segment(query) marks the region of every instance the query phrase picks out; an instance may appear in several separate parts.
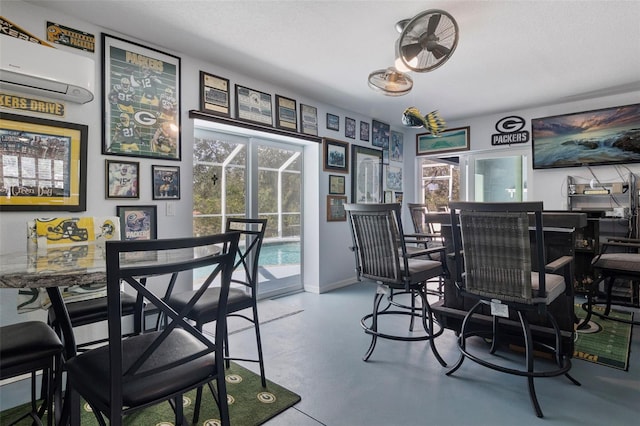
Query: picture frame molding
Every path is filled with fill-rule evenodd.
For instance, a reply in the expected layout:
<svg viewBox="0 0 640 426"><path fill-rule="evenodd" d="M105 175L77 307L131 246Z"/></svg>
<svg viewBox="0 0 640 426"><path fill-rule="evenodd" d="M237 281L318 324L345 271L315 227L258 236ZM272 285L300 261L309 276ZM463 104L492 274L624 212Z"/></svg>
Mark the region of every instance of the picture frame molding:
<svg viewBox="0 0 640 426"><path fill-rule="evenodd" d="M346 212L343 205L347 202L347 195L327 195L327 222L337 222L346 221Z"/></svg>
<svg viewBox="0 0 640 426"><path fill-rule="evenodd" d="M140 180L140 162L126 161L110 159L105 159L105 199L140 199L140 190L139 186ZM117 178L111 174L112 169L111 165L127 165L135 168L135 179L133 186L136 194L130 195L120 195L116 193L116 189L112 185L112 177Z"/></svg>
<svg viewBox="0 0 640 426"><path fill-rule="evenodd" d="M116 208L117 215L120 220L121 240L136 240L140 239L144 240L155 239L157 238L157 205L118 205ZM146 213L150 218L150 222L148 235L138 235L137 237L143 236L145 238L137 238L130 234L128 236L127 216L137 211L141 211ZM132 230L129 232L145 232L145 230L140 231Z"/></svg>
<svg viewBox="0 0 640 426"><path fill-rule="evenodd" d="M102 124L102 154L163 159L181 161L181 58L177 56L115 36L102 33L103 60L102 65ZM149 84L149 93L153 94L157 84L163 84L165 92L155 94L144 103L141 96L136 103L136 91L132 79L136 80L131 64L139 68L138 73L150 70L149 63L155 68L162 68L162 72L153 71L155 79L150 79L144 75L139 81L152 80L153 84ZM133 122L136 126L126 127L123 138L127 138L127 142L115 148L114 136L122 123L124 113L129 116L129 123ZM126 79L130 80L131 98L125 93L114 94L118 85L122 91L121 81ZM171 110L160 110L161 105L169 103L175 100L175 107L171 114L163 112ZM119 50L124 59L117 59L110 54L112 49ZM133 62L141 56L151 60L139 65ZM167 89L172 89L174 97L169 97L166 93ZM127 63L128 53L132 53L131 58ZM175 67L175 72L164 71ZM143 87L147 83L135 83Z"/></svg>
<svg viewBox="0 0 640 426"><path fill-rule="evenodd" d="M276 123L275 128L297 132L298 128L297 115L297 103L294 99L276 94L275 97L276 108L275 106Z"/></svg>
<svg viewBox="0 0 640 426"><path fill-rule="evenodd" d="M38 160L48 153L51 147L40 155L35 152L30 153L37 156L25 156L25 158L34 158L31 176L23 176L25 169L22 159L24 148L28 154L32 147L31 140L27 146L21 147L11 154L20 158L12 173L7 173L7 168L3 167L3 182L7 179L18 181L18 187L14 190L15 186L8 188L0 187L0 211L64 211L75 212L86 211L87 163L88 141L88 126L74 123L51 120L37 117L23 116L0 111L0 141L6 137L12 137L12 133L33 134L34 141L37 135L41 140L43 136L69 140L68 161L63 161L63 174L62 179L56 179L54 165L50 164L51 183L50 194L40 192L36 195L22 196L25 192L36 191L36 187L41 187L37 182L39 178ZM63 193L59 196L53 194L56 180L63 184ZM33 189L26 191L29 187L24 184L24 180L33 181ZM0 144L0 153L5 151L4 144ZM9 143L5 149L9 149Z"/></svg>
<svg viewBox="0 0 640 426"><path fill-rule="evenodd" d="M329 189L328 193L331 195L346 195L346 177L341 175L329 175Z"/></svg>
<svg viewBox="0 0 640 426"><path fill-rule="evenodd" d="M358 145L352 145L351 199L353 203L379 203L383 202L383 194L382 190L383 184L383 174L382 165L383 151L378 149L371 148ZM358 196L360 193L358 189L361 179L367 175L367 170L361 168L362 164L361 157L370 159L375 158L375 172L376 176L370 181L365 181L366 188L362 192L370 195L371 199L364 199Z"/></svg>
<svg viewBox="0 0 640 426"><path fill-rule="evenodd" d="M350 143L328 138L323 138L323 170L336 173L342 173L349 174L349 144ZM344 164L343 166L332 164L330 161L331 147L344 154Z"/></svg>
<svg viewBox="0 0 640 426"><path fill-rule="evenodd" d="M447 152L453 152L468 151L470 148L470 126L464 126L466 127L461 127L443 130L439 136L435 137L430 133L421 133L416 135L416 156L423 156ZM422 142L426 143L431 140L436 140L441 144L448 139L459 138L458 134L462 132L463 145L459 142L455 142L456 145L446 148L439 148L433 149L425 147L421 147Z"/></svg>
<svg viewBox="0 0 640 426"><path fill-rule="evenodd" d="M231 117L230 106L230 80L204 71L200 71L200 111L209 113L226 117Z"/></svg>
<svg viewBox="0 0 640 426"><path fill-rule="evenodd" d="M330 130L339 131L340 117L337 115L331 113L327 113L326 116L326 128Z"/></svg>
<svg viewBox="0 0 640 426"><path fill-rule="evenodd" d="M272 127L273 125L273 108L272 95L268 93L253 89L236 83L235 88L235 109L236 119L244 121ZM251 103L259 105L253 108ZM255 109L257 110L257 114L252 111Z"/></svg>
<svg viewBox="0 0 640 426"><path fill-rule="evenodd" d="M345 117L345 137L352 139L356 139L356 120L348 117Z"/></svg>
<svg viewBox="0 0 640 426"><path fill-rule="evenodd" d="M180 167L178 166L152 165L152 200L180 200L180 188L181 184L180 179ZM174 184L176 189L170 192L174 195L162 196L163 189L162 178L159 174L164 171L167 172L172 172L176 176L177 174L177 183Z"/></svg>
<svg viewBox="0 0 640 426"><path fill-rule="evenodd" d="M391 129L389 124L373 119L371 129L371 141L373 146L378 148L387 149L389 148L390 136Z"/></svg>
<svg viewBox="0 0 640 426"><path fill-rule="evenodd" d="M318 127L317 108L315 107L300 103L300 132L306 134L317 136L318 134Z"/></svg>

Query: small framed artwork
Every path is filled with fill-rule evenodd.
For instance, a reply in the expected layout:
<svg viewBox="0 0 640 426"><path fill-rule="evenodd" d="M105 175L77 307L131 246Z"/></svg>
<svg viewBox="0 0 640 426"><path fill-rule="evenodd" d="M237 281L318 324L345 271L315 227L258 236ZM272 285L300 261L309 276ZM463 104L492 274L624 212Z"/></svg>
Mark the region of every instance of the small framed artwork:
<svg viewBox="0 0 640 426"><path fill-rule="evenodd" d="M106 182L106 199L119 198L139 199L139 162L133 162L109 160L105 160Z"/></svg>
<svg viewBox="0 0 640 426"><path fill-rule="evenodd" d="M393 191L389 190L385 190L384 193L384 203L389 204L389 203L393 203Z"/></svg>
<svg viewBox="0 0 640 426"><path fill-rule="evenodd" d="M153 192L152 197L154 200L163 199L180 199L180 168L177 166L166 166L152 165L152 172Z"/></svg>
<svg viewBox="0 0 640 426"><path fill-rule="evenodd" d="M395 202L398 203L402 204L403 202L403 192L400 192L396 191L395 194Z"/></svg>
<svg viewBox="0 0 640 426"><path fill-rule="evenodd" d="M422 133L416 135L416 155L418 156L439 153L470 150L469 142L470 138L470 126L448 129L442 132L439 136L435 137L430 133Z"/></svg>
<svg viewBox="0 0 640 426"><path fill-rule="evenodd" d="M122 206L117 206L117 215L120 220L121 240L148 240L157 238L157 207L154 205L138 205Z"/></svg>
<svg viewBox="0 0 640 426"><path fill-rule="evenodd" d="M210 74L200 70L200 107L201 111L223 116L230 117L229 79Z"/></svg>
<svg viewBox="0 0 640 426"><path fill-rule="evenodd" d="M360 140L363 141L369 141L369 127L370 127L368 122L361 121L360 124Z"/></svg>
<svg viewBox="0 0 640 426"><path fill-rule="evenodd" d="M343 205L347 202L347 196L327 195L327 221L330 222L342 221L346 221L346 212Z"/></svg>
<svg viewBox="0 0 640 426"><path fill-rule="evenodd" d="M181 96L181 58L158 50L102 33L103 53L103 101L102 108L103 135L102 154L158 158L180 161L181 157L180 126Z"/></svg>
<svg viewBox="0 0 640 426"><path fill-rule="evenodd" d="M323 143L324 159L323 170L326 171L341 173L349 173L349 143L327 138L323 138Z"/></svg>
<svg viewBox="0 0 640 426"><path fill-rule="evenodd" d="M378 203L382 202L382 150L374 149L357 145L352 145L352 174L351 178L352 192L351 198L353 203Z"/></svg>
<svg viewBox="0 0 640 426"><path fill-rule="evenodd" d="M303 104L300 104L300 116L301 126L300 131L303 133L318 136L318 128L317 109L318 108Z"/></svg>
<svg viewBox="0 0 640 426"><path fill-rule="evenodd" d="M372 120L372 146L379 147L384 149L388 149L389 145L390 133L390 125L376 120Z"/></svg>
<svg viewBox="0 0 640 426"><path fill-rule="evenodd" d="M88 127L84 125L24 116L0 112L0 211L70 211L77 212L86 210L87 158Z"/></svg>
<svg viewBox="0 0 640 426"><path fill-rule="evenodd" d="M356 120L353 119L348 117L345 117L345 137L352 138L350 139L355 139L356 137Z"/></svg>
<svg viewBox="0 0 640 426"><path fill-rule="evenodd" d="M271 95L266 93L255 90L235 84L236 96L236 119L248 121L270 126L273 126Z"/></svg>
<svg viewBox="0 0 640 426"><path fill-rule="evenodd" d="M395 131L391 131L391 139L389 149L390 156L390 160L399 162L403 162L403 134Z"/></svg>
<svg viewBox="0 0 640 426"><path fill-rule="evenodd" d="M383 156L382 163L384 165L388 165L389 163L389 150L387 149L383 149L382 152Z"/></svg>
<svg viewBox="0 0 640 426"><path fill-rule="evenodd" d="M386 176L386 189L400 191L402 190L402 167L388 166Z"/></svg>
<svg viewBox="0 0 640 426"><path fill-rule="evenodd" d="M327 113L326 118L326 128L330 130L339 131L339 116L333 114Z"/></svg>
<svg viewBox="0 0 640 426"><path fill-rule="evenodd" d="M329 175L329 194L340 195L345 194L345 183L346 179L345 176L333 175Z"/></svg>
<svg viewBox="0 0 640 426"><path fill-rule="evenodd" d="M296 101L276 94L275 98L276 100L276 127L281 129L297 131L297 120Z"/></svg>

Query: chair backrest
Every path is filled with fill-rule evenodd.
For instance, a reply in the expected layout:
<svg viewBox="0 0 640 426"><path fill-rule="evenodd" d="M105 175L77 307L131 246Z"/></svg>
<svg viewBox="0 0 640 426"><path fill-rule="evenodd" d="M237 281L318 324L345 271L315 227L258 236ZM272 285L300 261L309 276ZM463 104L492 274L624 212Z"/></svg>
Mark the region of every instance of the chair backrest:
<svg viewBox="0 0 640 426"><path fill-rule="evenodd" d="M407 258L400 215L401 204L397 203L390 204L344 204L349 220L354 250L356 258L356 271L359 279L362 277L387 283L406 283L407 275L402 271L409 271Z"/></svg>
<svg viewBox="0 0 640 426"><path fill-rule="evenodd" d="M221 234L199 237L151 240L123 241L110 241L106 243L106 253L109 343L109 358L111 378L110 398L112 407L122 407L122 383L133 380L140 376L150 375L212 353L216 354L217 363L223 359L223 344L226 328L227 300L240 233L234 231ZM121 318L120 280L127 283L169 319L163 331L151 333L148 349L134 360L130 354L124 359ZM177 274L184 274L191 278L193 270L199 268L208 272L207 277L181 312L176 312L145 286L145 278L152 277L157 280L163 277L173 281ZM210 340L185 320L185 316L214 280L220 280L220 288L214 342ZM184 330L202 342L201 350L181 358L172 351L163 350L161 363L155 350L162 350L162 344L171 332Z"/></svg>
<svg viewBox="0 0 640 426"><path fill-rule="evenodd" d="M535 216L535 236L537 265L544 265L544 237L542 223L542 202L504 203L460 202L451 202L450 206L454 251L456 258L457 283L463 287L465 291L486 298L494 297L500 300L528 304L532 304L532 255L529 218L529 212ZM545 297L545 275L543 270L539 275L539 292L536 296Z"/></svg>
<svg viewBox="0 0 640 426"><path fill-rule="evenodd" d="M238 244L238 253L234 265L234 275L232 278L232 283L242 284L250 288L253 296L257 297L258 271L259 258L267 224L267 219L256 219L234 218L229 217L226 221L225 229L227 232L232 231L239 231L244 240L244 244ZM243 275L245 279L240 279Z"/></svg>
<svg viewBox="0 0 640 426"><path fill-rule="evenodd" d="M408 207L410 212L414 230L417 233L430 234L435 232L431 223L426 221L425 218L426 213L428 213L428 208L426 204L408 203Z"/></svg>

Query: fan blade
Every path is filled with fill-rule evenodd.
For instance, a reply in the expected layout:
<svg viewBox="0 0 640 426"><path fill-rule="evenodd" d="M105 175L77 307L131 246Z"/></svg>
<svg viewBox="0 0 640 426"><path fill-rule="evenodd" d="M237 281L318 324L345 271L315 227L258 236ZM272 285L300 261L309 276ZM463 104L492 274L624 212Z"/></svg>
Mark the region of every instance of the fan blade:
<svg viewBox="0 0 640 426"><path fill-rule="evenodd" d="M412 60L419 54L420 54L423 49L420 43L412 43L414 44L410 44L403 46L401 46L401 51L402 55L406 62L410 62Z"/></svg>
<svg viewBox="0 0 640 426"><path fill-rule="evenodd" d="M436 30L441 18L441 14L435 14L430 17L427 29L427 35L434 35Z"/></svg>
<svg viewBox="0 0 640 426"><path fill-rule="evenodd" d="M447 55L450 53L450 49L444 46L437 44L432 47L428 49L433 55L438 60Z"/></svg>

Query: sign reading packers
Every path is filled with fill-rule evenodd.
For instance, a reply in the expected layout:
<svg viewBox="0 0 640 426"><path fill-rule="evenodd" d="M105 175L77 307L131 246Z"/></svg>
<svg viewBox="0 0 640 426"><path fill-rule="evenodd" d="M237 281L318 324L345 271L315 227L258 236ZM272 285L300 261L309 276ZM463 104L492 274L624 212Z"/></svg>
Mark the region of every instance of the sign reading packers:
<svg viewBox="0 0 640 426"><path fill-rule="evenodd" d="M93 52L95 51L95 36L89 33L84 32L67 27L48 21L47 24L47 40L52 43L64 45L86 51Z"/></svg>
<svg viewBox="0 0 640 426"><path fill-rule="evenodd" d="M65 105L57 102L34 99L16 95L0 92L0 108L5 108L39 113L51 115L59 117L64 117L65 113Z"/></svg>
<svg viewBox="0 0 640 426"><path fill-rule="evenodd" d="M497 122L495 128L500 133L492 135L491 143L493 146L500 145L509 145L519 143L525 143L529 141L529 132L523 129L526 123L526 122L522 117L514 116L509 116L503 118Z"/></svg>

